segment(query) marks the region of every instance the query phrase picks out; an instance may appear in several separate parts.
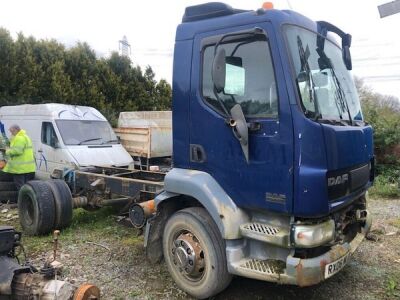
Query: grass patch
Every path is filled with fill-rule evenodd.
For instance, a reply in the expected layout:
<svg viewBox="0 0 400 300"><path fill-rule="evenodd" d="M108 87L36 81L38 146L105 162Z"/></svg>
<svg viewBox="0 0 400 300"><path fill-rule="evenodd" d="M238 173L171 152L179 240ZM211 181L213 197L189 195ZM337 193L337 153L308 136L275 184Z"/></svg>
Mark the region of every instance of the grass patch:
<svg viewBox="0 0 400 300"><path fill-rule="evenodd" d="M121 241L122 245L127 246L129 247L134 246L138 244L142 244L143 242L143 236L130 236L128 237L122 238Z"/></svg>
<svg viewBox="0 0 400 300"><path fill-rule="evenodd" d="M140 291L133 291L129 292L129 294L130 297L135 297L140 295L143 293Z"/></svg>
<svg viewBox="0 0 400 300"><path fill-rule="evenodd" d="M386 282L386 296L390 298L395 298L400 297L400 288L398 279L397 279L393 277L389 277L387 281Z"/></svg>
<svg viewBox="0 0 400 300"><path fill-rule="evenodd" d="M381 174L376 177L374 183L373 187L369 190L370 195L373 197L392 198L396 198L400 197L400 188L399 183L400 185L400 180L397 176L393 176L385 174Z"/></svg>
<svg viewBox="0 0 400 300"><path fill-rule="evenodd" d="M139 240L135 231L131 228L117 225L113 216L116 212L112 207L106 207L95 211L87 211L83 209L75 209L73 213L73 217L71 225L67 228L61 231L59 239L61 247L68 244L75 244L84 243L88 241L96 241L102 239L108 239L112 240L119 239L126 240L127 245L137 243ZM53 238L52 233L44 236L33 236L23 235L22 241L25 247L28 256L50 251L52 247ZM17 230L22 231L19 222L13 225Z"/></svg>

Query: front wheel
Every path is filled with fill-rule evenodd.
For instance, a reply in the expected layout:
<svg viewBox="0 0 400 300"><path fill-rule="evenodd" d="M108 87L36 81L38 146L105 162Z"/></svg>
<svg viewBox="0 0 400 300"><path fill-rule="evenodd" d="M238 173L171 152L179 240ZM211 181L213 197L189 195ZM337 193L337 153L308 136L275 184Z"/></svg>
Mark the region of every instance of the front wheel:
<svg viewBox="0 0 400 300"><path fill-rule="evenodd" d="M205 209L197 207L192 207L181 210L175 213L168 221L165 227L163 237L163 250L165 259L169 272L178 286L187 293L197 298L203 299L215 295L225 289L231 281L232 277L228 272L225 250L225 244L216 225Z"/></svg>

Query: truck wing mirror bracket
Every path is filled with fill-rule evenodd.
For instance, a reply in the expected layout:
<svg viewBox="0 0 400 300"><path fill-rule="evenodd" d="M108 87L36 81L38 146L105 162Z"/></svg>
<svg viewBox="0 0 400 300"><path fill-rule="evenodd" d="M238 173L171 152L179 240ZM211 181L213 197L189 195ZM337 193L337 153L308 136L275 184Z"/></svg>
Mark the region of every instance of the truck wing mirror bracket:
<svg viewBox="0 0 400 300"><path fill-rule="evenodd" d="M248 127L243 111L240 105L236 104L231 110L232 122L231 120L230 125L232 128L233 133L240 143L241 147L247 163L249 163L249 146Z"/></svg>
<svg viewBox="0 0 400 300"><path fill-rule="evenodd" d="M352 70L352 61L351 57L350 48L352 40L352 36L349 34L347 34L337 27L327 22L323 21L318 21L318 32L322 35L317 37L317 45L318 49L324 50L324 42L328 32L332 32L336 34L341 38L342 42L342 58L345 65L348 70Z"/></svg>

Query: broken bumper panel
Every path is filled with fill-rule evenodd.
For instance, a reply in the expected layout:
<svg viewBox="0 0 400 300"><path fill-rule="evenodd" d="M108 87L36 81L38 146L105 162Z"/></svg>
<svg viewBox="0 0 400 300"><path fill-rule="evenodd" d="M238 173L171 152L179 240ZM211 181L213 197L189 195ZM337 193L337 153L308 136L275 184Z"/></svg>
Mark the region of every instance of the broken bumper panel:
<svg viewBox="0 0 400 300"><path fill-rule="evenodd" d="M249 258L244 249L245 245L241 244L233 245L227 248L228 268L229 272L236 275L267 281L302 286L308 286L317 284L339 272L348 262L352 254L358 247L370 229L372 221L369 213L368 215L365 224L351 242L333 246L331 250L317 257L306 259L302 259L294 257L290 254L286 256L286 261L278 260L261 260Z"/></svg>
<svg viewBox="0 0 400 300"><path fill-rule="evenodd" d="M350 243L346 243L332 247L332 249L326 253L317 257L308 259L302 259L291 256L287 256L285 274L282 274L281 279L282 283L292 284L302 286L308 286L316 284L326 279L339 272L348 262L351 254L356 250L370 229L372 221L370 214L369 213L365 223L361 230Z"/></svg>

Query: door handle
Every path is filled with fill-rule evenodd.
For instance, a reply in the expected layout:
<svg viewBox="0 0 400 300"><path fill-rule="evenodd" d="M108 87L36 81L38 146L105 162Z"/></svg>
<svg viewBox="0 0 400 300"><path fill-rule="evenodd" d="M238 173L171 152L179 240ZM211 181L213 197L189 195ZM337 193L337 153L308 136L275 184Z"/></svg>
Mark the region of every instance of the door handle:
<svg viewBox="0 0 400 300"><path fill-rule="evenodd" d="M36 152L41 153L44 151L42 149L37 149L39 150Z"/></svg>
<svg viewBox="0 0 400 300"><path fill-rule="evenodd" d="M263 125L259 122L250 122L249 125L249 131L252 132L256 132L261 130L262 126Z"/></svg>
<svg viewBox="0 0 400 300"><path fill-rule="evenodd" d="M193 162L200 163L204 163L206 160L206 154L204 149L202 145L194 144L190 144L190 161Z"/></svg>

